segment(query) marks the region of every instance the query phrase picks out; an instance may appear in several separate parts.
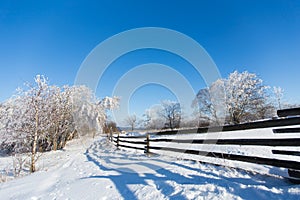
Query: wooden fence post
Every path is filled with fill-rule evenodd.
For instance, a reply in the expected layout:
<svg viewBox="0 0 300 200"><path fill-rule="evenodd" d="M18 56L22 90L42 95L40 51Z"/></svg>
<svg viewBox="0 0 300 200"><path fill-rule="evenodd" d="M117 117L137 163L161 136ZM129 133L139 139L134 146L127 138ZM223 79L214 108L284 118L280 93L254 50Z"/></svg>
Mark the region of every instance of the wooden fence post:
<svg viewBox="0 0 300 200"><path fill-rule="evenodd" d="M117 149L119 149L119 139L120 135L119 137L120 133L118 131L117 140Z"/></svg>
<svg viewBox="0 0 300 200"><path fill-rule="evenodd" d="M146 140L145 153L149 156L150 152L149 148L150 150L150 140L149 142L150 138L150 137L148 133L147 132Z"/></svg>
<svg viewBox="0 0 300 200"><path fill-rule="evenodd" d="M110 130L110 135L109 139L112 143L113 141L113 132L111 127Z"/></svg>

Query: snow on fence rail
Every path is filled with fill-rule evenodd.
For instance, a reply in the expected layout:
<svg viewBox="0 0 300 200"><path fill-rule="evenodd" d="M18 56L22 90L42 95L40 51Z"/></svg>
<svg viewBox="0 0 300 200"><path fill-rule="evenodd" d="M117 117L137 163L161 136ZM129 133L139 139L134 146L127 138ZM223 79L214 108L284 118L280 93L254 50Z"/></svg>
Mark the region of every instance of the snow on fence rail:
<svg viewBox="0 0 300 200"><path fill-rule="evenodd" d="M278 111L278 116L285 117L277 119L227 126L222 127L190 129L186 130L164 131L138 136L114 136L114 141L118 148L130 148L143 151L148 154L164 154L209 163L239 168L247 170L251 170L260 168L264 172L269 173L265 170L271 170L269 166L278 168L275 174L287 177L295 181L300 181L300 115L300 109L281 110ZM290 116L291 114L296 116Z"/></svg>

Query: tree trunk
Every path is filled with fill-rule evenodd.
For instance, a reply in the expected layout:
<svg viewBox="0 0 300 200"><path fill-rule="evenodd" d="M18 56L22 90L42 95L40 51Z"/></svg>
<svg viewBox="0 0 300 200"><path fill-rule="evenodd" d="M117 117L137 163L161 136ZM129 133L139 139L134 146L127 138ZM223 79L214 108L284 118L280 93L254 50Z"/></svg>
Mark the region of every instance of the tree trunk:
<svg viewBox="0 0 300 200"><path fill-rule="evenodd" d="M36 150L37 146L38 134L38 128L39 124L38 122L39 120L38 113L39 115L38 110L36 107L35 123L35 130L33 140L32 148L31 157L31 161L30 172L32 173L36 171L35 164Z"/></svg>
<svg viewBox="0 0 300 200"><path fill-rule="evenodd" d="M58 137L57 139L58 133L58 128L56 128L55 133L53 137L53 149L55 152L58 148Z"/></svg>
<svg viewBox="0 0 300 200"><path fill-rule="evenodd" d="M172 120L173 119L169 118L169 127L172 131L173 129Z"/></svg>
<svg viewBox="0 0 300 200"><path fill-rule="evenodd" d="M69 133L66 133L63 141L62 142L61 150L62 149L66 146L67 141L70 140L70 136Z"/></svg>
<svg viewBox="0 0 300 200"><path fill-rule="evenodd" d="M67 133L63 132L60 137L60 138L58 146L59 149L63 149L64 147L64 143L66 142L64 142L66 139L66 134Z"/></svg>
<svg viewBox="0 0 300 200"><path fill-rule="evenodd" d="M53 138L53 151L56 151L58 146L57 142L57 138L55 135Z"/></svg>

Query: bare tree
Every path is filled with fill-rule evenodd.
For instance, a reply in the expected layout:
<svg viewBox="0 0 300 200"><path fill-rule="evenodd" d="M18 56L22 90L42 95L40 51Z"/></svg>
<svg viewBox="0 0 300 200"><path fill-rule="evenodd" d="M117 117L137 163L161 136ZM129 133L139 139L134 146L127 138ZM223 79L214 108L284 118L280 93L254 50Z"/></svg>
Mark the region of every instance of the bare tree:
<svg viewBox="0 0 300 200"><path fill-rule="evenodd" d="M124 122L131 127L131 131L133 131L137 124L137 118L135 114L128 116L124 119Z"/></svg>
<svg viewBox="0 0 300 200"><path fill-rule="evenodd" d="M166 121L167 128L173 129L175 128L179 128L180 126L180 125L182 114L180 103L172 101L166 100L161 103L162 108L160 112L160 114Z"/></svg>
<svg viewBox="0 0 300 200"><path fill-rule="evenodd" d="M106 122L104 127L103 128L103 132L107 134L110 133L111 129L113 133L114 132L118 132L119 131L116 123L112 121L107 121L109 122Z"/></svg>

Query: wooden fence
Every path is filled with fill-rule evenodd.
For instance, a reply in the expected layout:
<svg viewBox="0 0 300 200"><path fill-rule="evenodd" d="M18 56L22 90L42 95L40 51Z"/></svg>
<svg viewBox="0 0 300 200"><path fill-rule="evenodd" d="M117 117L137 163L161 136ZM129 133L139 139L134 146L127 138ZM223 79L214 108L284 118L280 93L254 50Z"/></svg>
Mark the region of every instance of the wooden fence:
<svg viewBox="0 0 300 200"><path fill-rule="evenodd" d="M113 140L118 148L129 148L139 150L149 154L164 154L174 156L182 155L182 158L186 158L203 162L240 168L244 168L245 162L250 166L245 170L251 170L252 165L271 166L283 169L283 175L294 181L300 181L300 109L279 110L278 114L281 118L256 122L220 127L204 128L170 131L163 131L154 133L150 133L140 136L123 136L119 135L115 136ZM223 161L231 161L226 163Z"/></svg>

